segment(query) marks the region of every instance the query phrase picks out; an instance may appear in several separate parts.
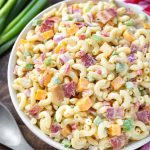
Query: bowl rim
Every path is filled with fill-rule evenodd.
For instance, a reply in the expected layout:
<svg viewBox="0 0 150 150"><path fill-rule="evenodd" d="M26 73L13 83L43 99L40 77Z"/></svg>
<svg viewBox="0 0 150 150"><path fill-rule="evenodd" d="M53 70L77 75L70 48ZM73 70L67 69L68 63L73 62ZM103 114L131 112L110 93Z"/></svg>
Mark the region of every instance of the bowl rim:
<svg viewBox="0 0 150 150"><path fill-rule="evenodd" d="M71 0L66 0L62 1L50 6L34 17L24 28L19 35L12 49L9 60L7 73L8 87L12 103L13 103L13 107L14 106L17 113L23 122L28 128L31 132L44 142L53 147L58 149L65 150L72 150L74 149L66 148L62 145L62 144L55 141L51 138L45 134L36 126L30 123L30 120L25 114L22 110L20 110L18 101L16 95L16 93L12 86L14 78L13 71L16 61L16 48L21 38L25 36L26 32L30 30L32 25L32 22L37 19L41 17L47 12L53 9L53 8L57 8L64 2L68 3L66 4L71 4L77 2L81 2L81 0L75 0L77 1ZM135 149L140 147L150 141L150 135L146 138L141 140L130 144L125 147L124 150ZM119 6L124 6L128 8L134 8L135 12L144 14L146 13L142 12L142 8L139 6L132 4L128 4L124 2L121 0L115 0L117 4L121 5ZM86 2L88 0L82 0L82 2ZM97 0L92 0L95 1L99 1ZM147 14L148 18L150 17Z"/></svg>

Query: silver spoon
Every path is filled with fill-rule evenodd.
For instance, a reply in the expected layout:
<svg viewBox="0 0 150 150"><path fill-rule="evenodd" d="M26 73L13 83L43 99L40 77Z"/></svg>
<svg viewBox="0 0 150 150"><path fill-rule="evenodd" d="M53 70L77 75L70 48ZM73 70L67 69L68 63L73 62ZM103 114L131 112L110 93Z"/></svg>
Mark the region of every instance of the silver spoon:
<svg viewBox="0 0 150 150"><path fill-rule="evenodd" d="M0 143L14 150L33 150L33 149L26 141L21 133L19 128L14 118L8 109L1 103L0 104Z"/></svg>

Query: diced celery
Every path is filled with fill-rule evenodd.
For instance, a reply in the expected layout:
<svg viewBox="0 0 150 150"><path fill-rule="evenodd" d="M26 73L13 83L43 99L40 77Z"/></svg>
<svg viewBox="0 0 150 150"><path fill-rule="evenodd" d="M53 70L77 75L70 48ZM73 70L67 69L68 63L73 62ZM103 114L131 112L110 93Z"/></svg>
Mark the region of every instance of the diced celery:
<svg viewBox="0 0 150 150"><path fill-rule="evenodd" d="M45 65L48 66L50 65L52 60L51 57L49 57L45 59L44 62Z"/></svg>
<svg viewBox="0 0 150 150"><path fill-rule="evenodd" d="M32 64L26 64L24 68L25 68L26 72L27 71L33 70L34 65Z"/></svg>
<svg viewBox="0 0 150 150"><path fill-rule="evenodd" d="M71 142L69 140L65 139L62 141L62 145L66 148L70 148L71 146Z"/></svg>
<svg viewBox="0 0 150 150"><path fill-rule="evenodd" d="M41 24L42 22L42 20L40 19L38 19L32 22L32 26L36 27L36 26Z"/></svg>
<svg viewBox="0 0 150 150"><path fill-rule="evenodd" d="M118 73L122 73L120 72L124 71L125 65L121 63L117 63L116 66L116 72Z"/></svg>
<svg viewBox="0 0 150 150"><path fill-rule="evenodd" d="M124 24L128 26L133 26L134 24L134 20L130 19L131 20L126 21Z"/></svg>
<svg viewBox="0 0 150 150"><path fill-rule="evenodd" d="M31 53L27 50L25 50L23 54L26 59L27 56L31 56Z"/></svg>
<svg viewBox="0 0 150 150"><path fill-rule="evenodd" d="M102 41L102 38L99 36L95 34L93 36L92 34L92 39L96 41L97 42Z"/></svg>
<svg viewBox="0 0 150 150"><path fill-rule="evenodd" d="M135 85L131 82L126 82L126 88L128 89L132 89L134 86Z"/></svg>
<svg viewBox="0 0 150 150"><path fill-rule="evenodd" d="M94 124L98 126L102 121L102 120L98 115L94 120Z"/></svg>
<svg viewBox="0 0 150 150"><path fill-rule="evenodd" d="M129 131L133 128L134 124L133 126L134 123L132 119L126 119L128 120L124 120L123 125L123 130L125 131Z"/></svg>

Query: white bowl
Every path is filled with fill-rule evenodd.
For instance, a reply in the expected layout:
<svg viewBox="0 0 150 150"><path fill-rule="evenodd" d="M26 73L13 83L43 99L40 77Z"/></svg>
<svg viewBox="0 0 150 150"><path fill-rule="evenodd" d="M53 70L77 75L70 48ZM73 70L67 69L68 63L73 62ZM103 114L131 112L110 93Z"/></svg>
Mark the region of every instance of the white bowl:
<svg viewBox="0 0 150 150"><path fill-rule="evenodd" d="M43 133L42 132L39 128L31 124L29 119L19 107L18 101L16 95L16 91L12 88L13 83L15 76L14 78L13 72L16 62L16 52L17 46L21 38L24 37L27 32L31 27L32 23L33 20L35 20L38 18L42 17L43 14L47 12L56 7L57 9L61 4L63 2L60 2L56 4L49 7L39 14L27 24L25 28L22 31L18 37L13 47L10 57L8 67L8 85L11 98L13 104L18 114L23 121L24 123L35 135L48 144L60 150L70 150L65 148L60 144L61 143L56 142ZM124 150L133 150L140 147L149 141L150 141L150 136L140 141L136 142L134 142L128 145ZM127 4L125 3L121 0L116 0L119 6L122 6L130 8L136 12L139 13L143 13L142 10L142 8L136 5L131 4ZM67 4L71 4L75 2L81 2L81 0L75 0L77 1L71 0L67 0L65 1ZM86 2L88 0L82 0L82 2Z"/></svg>

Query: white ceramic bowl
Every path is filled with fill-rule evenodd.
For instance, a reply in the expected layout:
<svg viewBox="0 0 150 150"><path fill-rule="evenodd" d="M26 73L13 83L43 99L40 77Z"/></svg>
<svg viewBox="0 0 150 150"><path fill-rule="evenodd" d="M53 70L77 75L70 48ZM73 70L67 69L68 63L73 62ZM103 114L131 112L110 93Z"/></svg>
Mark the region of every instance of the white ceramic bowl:
<svg viewBox="0 0 150 150"><path fill-rule="evenodd" d="M13 81L15 77L14 78L13 71L16 61L16 52L17 46L21 38L24 37L27 32L31 27L32 23L32 21L37 19L38 18L42 17L43 14L47 12L56 7L57 9L61 4L63 2L60 2L46 9L38 15L31 21L30 21L22 31L18 37L13 47L10 57L8 67L8 85L11 98L14 106L18 114L25 124L35 135L48 144L60 150L69 150L65 148L59 143L54 141L44 134L42 132L39 128L31 124L29 118L25 115L23 111L20 110L18 102L16 95L16 93L12 86L13 85ZM128 145L124 150L133 150L140 147L149 141L150 141L150 136L140 141L136 142L134 142ZM128 4L125 3L121 0L116 0L119 6L124 6L130 8L136 12L139 13L143 13L142 10L142 8L136 5ZM66 3L71 4L75 2L81 2L81 0L75 0L77 1L71 0L66 0ZM86 0L82 0L82 2L88 1Z"/></svg>

